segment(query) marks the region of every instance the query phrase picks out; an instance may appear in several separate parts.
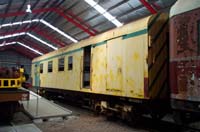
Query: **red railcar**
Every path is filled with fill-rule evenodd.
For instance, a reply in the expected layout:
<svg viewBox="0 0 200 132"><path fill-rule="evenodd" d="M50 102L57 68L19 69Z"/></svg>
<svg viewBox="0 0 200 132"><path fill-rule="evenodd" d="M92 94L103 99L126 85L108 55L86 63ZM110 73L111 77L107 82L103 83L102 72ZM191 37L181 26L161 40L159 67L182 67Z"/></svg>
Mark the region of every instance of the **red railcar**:
<svg viewBox="0 0 200 132"><path fill-rule="evenodd" d="M200 0L185 1L187 0L178 0L175 5L171 8L170 15L170 72L170 77L171 99L171 105L173 109L178 110L179 113L200 113Z"/></svg>

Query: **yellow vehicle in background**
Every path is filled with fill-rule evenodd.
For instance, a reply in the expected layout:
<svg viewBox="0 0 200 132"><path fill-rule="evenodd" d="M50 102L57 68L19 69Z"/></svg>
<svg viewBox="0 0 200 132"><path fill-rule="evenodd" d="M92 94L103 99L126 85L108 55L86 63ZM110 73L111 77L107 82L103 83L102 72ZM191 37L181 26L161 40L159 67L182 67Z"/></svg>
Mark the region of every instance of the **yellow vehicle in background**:
<svg viewBox="0 0 200 132"><path fill-rule="evenodd" d="M9 68L0 68L0 110L1 118L0 120L7 120L11 119L13 115L17 110L19 107L19 102L17 101L28 100L29 98L29 92L23 89L21 89L22 87L22 83L26 81L26 79L24 75L24 69L20 68L21 69Z"/></svg>

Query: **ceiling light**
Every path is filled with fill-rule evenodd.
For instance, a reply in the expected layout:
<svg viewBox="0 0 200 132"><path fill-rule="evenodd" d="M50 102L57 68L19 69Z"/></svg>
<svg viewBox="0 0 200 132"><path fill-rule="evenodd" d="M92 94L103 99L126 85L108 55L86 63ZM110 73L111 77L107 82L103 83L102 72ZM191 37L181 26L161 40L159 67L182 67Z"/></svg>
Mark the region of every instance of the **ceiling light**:
<svg viewBox="0 0 200 132"><path fill-rule="evenodd" d="M20 42L7 42L9 43L4 43L0 44L0 47L10 45L18 44L34 52L38 54L43 55L43 53L41 53L41 52L30 47Z"/></svg>
<svg viewBox="0 0 200 132"><path fill-rule="evenodd" d="M11 26L16 25L21 25L22 24L21 20L20 22L15 22L11 24ZM5 26L3 23L2 27L4 25Z"/></svg>
<svg viewBox="0 0 200 132"><path fill-rule="evenodd" d="M0 36L0 39L11 38L13 37L25 35L25 32L20 32L22 33L17 33L3 36Z"/></svg>
<svg viewBox="0 0 200 132"><path fill-rule="evenodd" d="M112 20L112 24L113 22L117 27L121 27L123 24L116 19Z"/></svg>
<svg viewBox="0 0 200 132"><path fill-rule="evenodd" d="M38 54L43 55L43 53L39 52L39 51L32 48L20 42L17 42L18 44L34 52Z"/></svg>
<svg viewBox="0 0 200 132"><path fill-rule="evenodd" d="M34 19L30 21L34 22L39 22L41 20L37 19Z"/></svg>
<svg viewBox="0 0 200 132"><path fill-rule="evenodd" d="M22 24L31 23L33 21L30 20L26 20L28 21L23 21Z"/></svg>
<svg viewBox="0 0 200 132"><path fill-rule="evenodd" d="M10 38L24 35L26 34L31 37L46 45L54 49L55 50L59 49L58 48L53 46L53 45L50 44L44 41L29 33L23 32L19 33L11 34L8 35L2 36L0 36L0 39Z"/></svg>
<svg viewBox="0 0 200 132"><path fill-rule="evenodd" d="M97 4L94 0L85 0L89 5L93 7L94 6Z"/></svg>
<svg viewBox="0 0 200 132"><path fill-rule="evenodd" d="M48 46L49 47L53 48L51 49L57 50L58 48L53 46L53 45L50 44L44 41L33 35L29 33L27 33L27 35L42 43Z"/></svg>
<svg viewBox="0 0 200 132"><path fill-rule="evenodd" d="M31 6L29 3L27 6L26 12L28 13L32 13Z"/></svg>
<svg viewBox="0 0 200 132"><path fill-rule="evenodd" d="M43 19L39 21L41 22L47 26L60 34L65 37L69 39L75 43L79 42L78 41L65 33L52 25L44 20Z"/></svg>
<svg viewBox="0 0 200 132"><path fill-rule="evenodd" d="M105 17L110 21L115 20L113 19L117 19L111 15L111 14L107 12L102 15Z"/></svg>
<svg viewBox="0 0 200 132"><path fill-rule="evenodd" d="M98 4L93 7L101 14L105 13L107 11L99 5Z"/></svg>
<svg viewBox="0 0 200 132"><path fill-rule="evenodd" d="M2 27L14 26L28 23L36 22L40 22L48 27L52 29L58 33L66 38L71 40L72 42L77 43L78 41L72 37L65 33L59 29L55 27L46 21L42 19L41 20L37 19L32 19L34 20L28 20L24 21L20 22L22 21L18 22L10 23L0 25L0 29Z"/></svg>
<svg viewBox="0 0 200 132"><path fill-rule="evenodd" d="M16 42L11 42L7 43L4 41L1 45L0 43L0 47L10 45L16 44Z"/></svg>

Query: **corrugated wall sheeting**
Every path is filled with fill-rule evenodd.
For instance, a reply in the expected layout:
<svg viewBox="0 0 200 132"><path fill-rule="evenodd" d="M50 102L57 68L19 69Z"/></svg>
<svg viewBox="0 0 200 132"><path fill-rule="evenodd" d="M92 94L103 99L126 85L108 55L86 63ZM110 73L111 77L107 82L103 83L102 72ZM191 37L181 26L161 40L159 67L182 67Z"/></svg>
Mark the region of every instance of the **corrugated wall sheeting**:
<svg viewBox="0 0 200 132"><path fill-rule="evenodd" d="M30 76L31 72L31 59L28 58L17 53L13 51L1 51L0 54L0 67L19 67L20 65L24 65L24 67L26 71Z"/></svg>

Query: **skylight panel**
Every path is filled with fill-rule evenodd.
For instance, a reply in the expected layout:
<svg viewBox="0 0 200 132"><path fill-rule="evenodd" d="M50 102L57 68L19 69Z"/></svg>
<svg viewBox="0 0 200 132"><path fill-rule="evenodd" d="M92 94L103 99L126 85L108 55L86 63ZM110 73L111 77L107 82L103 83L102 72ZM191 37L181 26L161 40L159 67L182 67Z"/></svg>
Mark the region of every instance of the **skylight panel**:
<svg viewBox="0 0 200 132"><path fill-rule="evenodd" d="M123 25L124 24L119 21L113 16L102 7L96 2L93 0L85 0L85 2L86 2L91 6L94 8L107 19L111 22L116 26L119 27Z"/></svg>

